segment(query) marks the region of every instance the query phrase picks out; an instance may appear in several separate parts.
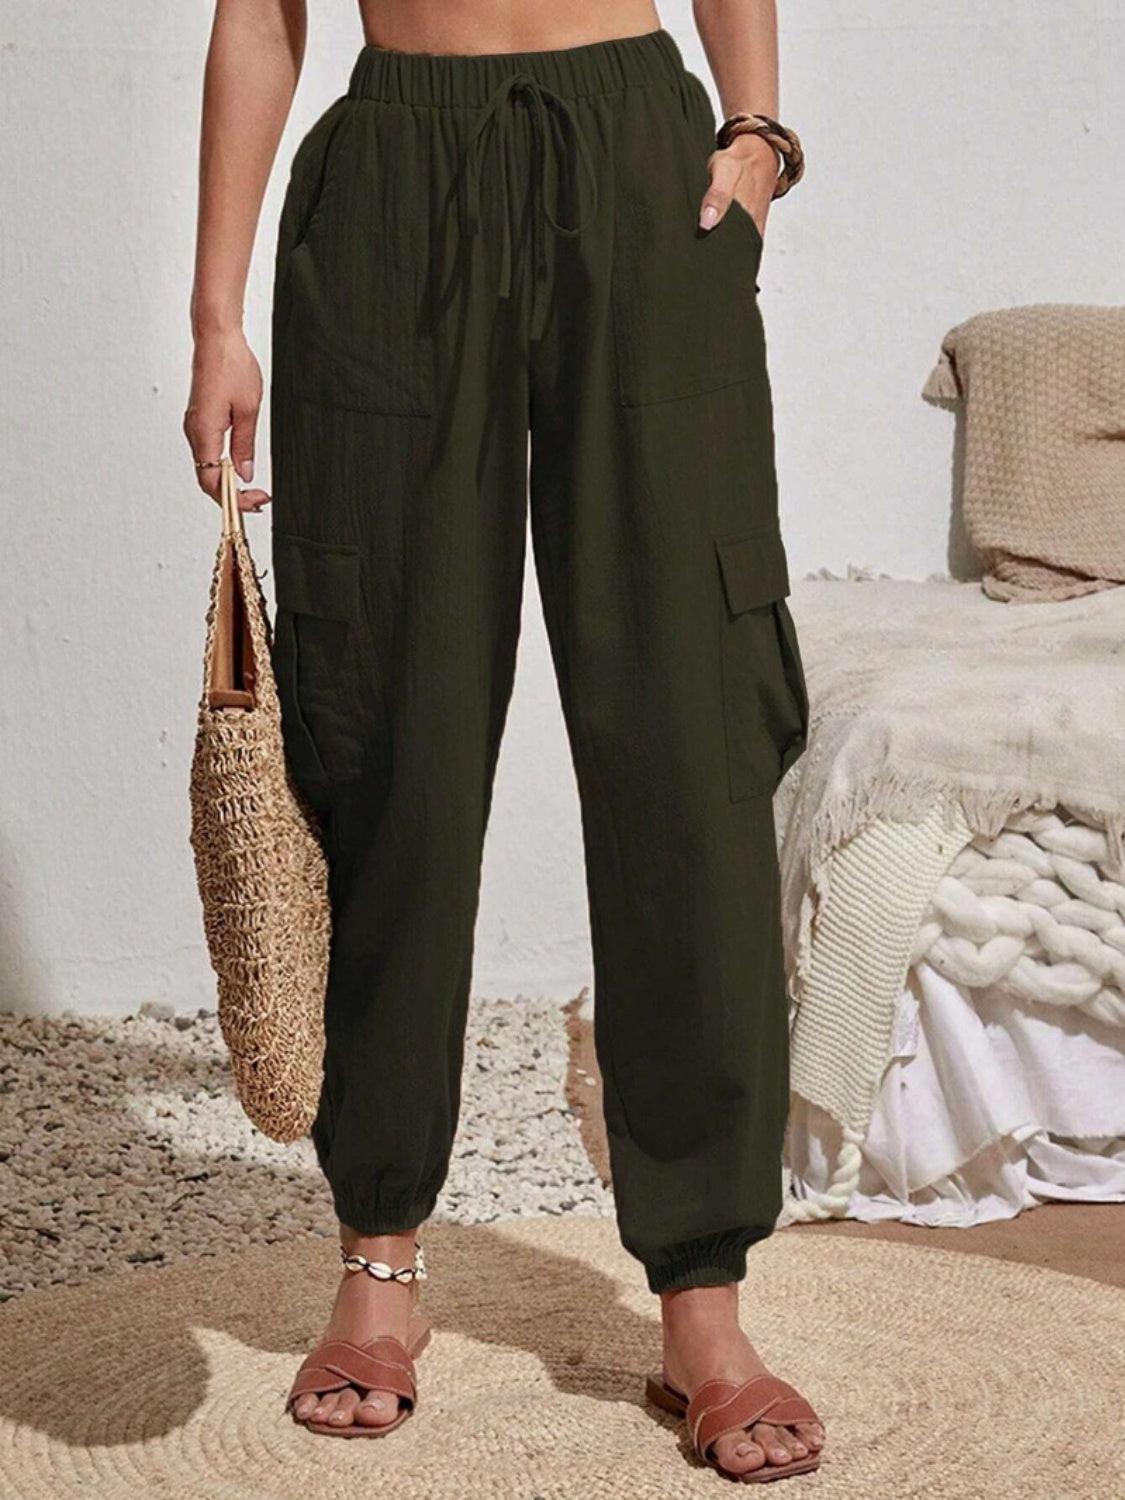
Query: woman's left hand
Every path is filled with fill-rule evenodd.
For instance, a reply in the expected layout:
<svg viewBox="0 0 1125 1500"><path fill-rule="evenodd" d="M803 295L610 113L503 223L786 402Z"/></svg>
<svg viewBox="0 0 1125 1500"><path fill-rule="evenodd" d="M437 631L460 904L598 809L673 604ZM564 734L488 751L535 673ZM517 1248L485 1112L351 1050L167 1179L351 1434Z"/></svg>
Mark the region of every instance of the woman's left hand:
<svg viewBox="0 0 1125 1500"><path fill-rule="evenodd" d="M736 137L726 149L712 153L708 163L711 181L700 207L699 226L706 231L713 229L724 218L734 198L749 214L764 237L766 221L779 169L776 150L760 136L747 133Z"/></svg>

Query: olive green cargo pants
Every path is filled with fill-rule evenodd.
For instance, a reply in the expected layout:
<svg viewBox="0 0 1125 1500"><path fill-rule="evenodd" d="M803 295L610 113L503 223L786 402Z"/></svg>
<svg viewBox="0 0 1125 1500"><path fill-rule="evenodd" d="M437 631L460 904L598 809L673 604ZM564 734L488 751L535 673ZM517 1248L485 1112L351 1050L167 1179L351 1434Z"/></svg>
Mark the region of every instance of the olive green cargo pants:
<svg viewBox="0 0 1125 1500"><path fill-rule="evenodd" d="M323 1097L313 1137L342 1221L364 1233L404 1231L428 1217L444 1180L456 1123L482 843L515 661L529 500L535 562L581 796L595 967L595 1025L621 1235L656 1291L739 1279L748 1245L769 1234L780 1204L780 1150L787 1109L787 1028L771 793L804 744L806 705L777 516L770 398L755 283L761 236L737 204L708 236L696 229L715 125L705 90L661 32L567 51L512 56L426 57L363 49L346 96L331 107L298 148L279 234L274 322L275 659L291 775L324 822L334 920Z"/></svg>

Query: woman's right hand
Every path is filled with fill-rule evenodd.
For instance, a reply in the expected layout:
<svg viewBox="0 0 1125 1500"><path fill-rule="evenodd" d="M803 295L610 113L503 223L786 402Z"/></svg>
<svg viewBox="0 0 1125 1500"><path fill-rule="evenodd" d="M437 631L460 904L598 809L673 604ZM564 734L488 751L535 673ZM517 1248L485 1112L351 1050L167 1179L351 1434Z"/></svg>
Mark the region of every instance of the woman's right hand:
<svg viewBox="0 0 1125 1500"><path fill-rule="evenodd" d="M247 484L253 477L255 437L263 389L261 369L240 328L229 331L199 333L195 339L191 392L182 425L196 463L216 464L223 454L225 434L230 429L230 455L238 475ZM195 470L200 488L218 503L220 471L217 465ZM242 489L238 498L242 511L258 511L271 497L261 489Z"/></svg>

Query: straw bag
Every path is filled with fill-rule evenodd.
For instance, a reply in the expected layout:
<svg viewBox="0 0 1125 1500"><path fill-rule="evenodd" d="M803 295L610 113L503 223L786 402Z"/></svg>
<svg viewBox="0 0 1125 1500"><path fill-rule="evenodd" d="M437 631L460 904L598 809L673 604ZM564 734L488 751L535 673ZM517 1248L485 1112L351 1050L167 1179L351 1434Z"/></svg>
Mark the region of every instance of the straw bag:
<svg viewBox="0 0 1125 1500"><path fill-rule="evenodd" d="M317 1110L322 1081L323 1013L330 926L325 862L314 818L292 787L285 768L279 701L270 662L270 629L265 603L245 537L232 464L224 459L221 472L222 536L215 564L207 620L203 687L191 773L191 837L210 959L218 978L218 1014L240 1100L251 1121L275 1141L292 1141L307 1132Z"/></svg>

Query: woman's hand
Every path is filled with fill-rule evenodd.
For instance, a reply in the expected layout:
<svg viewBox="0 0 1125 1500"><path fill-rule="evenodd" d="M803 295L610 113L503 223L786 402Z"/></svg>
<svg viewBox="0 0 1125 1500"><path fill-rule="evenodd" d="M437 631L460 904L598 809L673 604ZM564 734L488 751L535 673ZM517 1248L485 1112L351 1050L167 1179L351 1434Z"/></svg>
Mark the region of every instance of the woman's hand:
<svg viewBox="0 0 1125 1500"><path fill-rule="evenodd" d="M213 463L222 456L226 431L231 430L230 455L239 476L245 482L252 480L256 430L263 389L260 367L240 328L229 331L196 334L191 391L183 425L195 461ZM220 471L217 467L196 468L197 479L201 489L218 502ZM257 512L271 497L261 489L243 489L238 496L241 510Z"/></svg>
<svg viewBox="0 0 1125 1500"><path fill-rule="evenodd" d="M747 133L735 137L728 148L713 153L708 162L711 184L701 203L699 225L706 231L714 228L726 214L734 198L750 215L764 238L767 217L779 171L778 158L774 148L760 136Z"/></svg>

